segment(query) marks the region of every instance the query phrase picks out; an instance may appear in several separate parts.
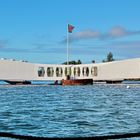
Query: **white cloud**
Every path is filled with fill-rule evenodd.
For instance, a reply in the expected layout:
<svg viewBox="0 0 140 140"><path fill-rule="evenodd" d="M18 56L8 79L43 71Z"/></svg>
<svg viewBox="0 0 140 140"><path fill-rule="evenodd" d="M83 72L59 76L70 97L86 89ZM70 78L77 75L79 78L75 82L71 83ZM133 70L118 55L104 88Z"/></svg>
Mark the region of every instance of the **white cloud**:
<svg viewBox="0 0 140 140"><path fill-rule="evenodd" d="M128 32L123 28L119 26L115 26L117 27L114 27L109 31L108 36L110 37L114 37L119 38L117 37L122 37L128 34Z"/></svg>
<svg viewBox="0 0 140 140"><path fill-rule="evenodd" d="M78 33L74 34L73 38L80 39L84 39L97 38L101 35L100 34L98 31L89 30L88 30L81 32L76 32Z"/></svg>
<svg viewBox="0 0 140 140"><path fill-rule="evenodd" d="M139 30L137 31L131 31L127 30L124 28L120 26L115 26L117 27L113 27L110 31L109 30L108 37L116 38L120 38L125 36L136 35L140 35L140 31Z"/></svg>
<svg viewBox="0 0 140 140"><path fill-rule="evenodd" d="M6 40L2 39L4 40L0 39L0 48L2 48L6 47L7 43L8 45L8 40Z"/></svg>
<svg viewBox="0 0 140 140"><path fill-rule="evenodd" d="M105 33L103 33L99 31L91 30L87 30L75 33L72 33L69 38L71 42L74 41L84 40L91 39L100 39L98 40L113 39L119 38L135 35L140 35L140 30L135 31L127 30L124 28L120 26L115 26ZM63 42L66 42L66 38L65 38Z"/></svg>
<svg viewBox="0 0 140 140"><path fill-rule="evenodd" d="M100 32L92 30L87 30L83 31L71 34L69 38L71 42L72 41L82 40L89 39L95 39L100 37ZM65 41L66 41L66 40L65 39Z"/></svg>

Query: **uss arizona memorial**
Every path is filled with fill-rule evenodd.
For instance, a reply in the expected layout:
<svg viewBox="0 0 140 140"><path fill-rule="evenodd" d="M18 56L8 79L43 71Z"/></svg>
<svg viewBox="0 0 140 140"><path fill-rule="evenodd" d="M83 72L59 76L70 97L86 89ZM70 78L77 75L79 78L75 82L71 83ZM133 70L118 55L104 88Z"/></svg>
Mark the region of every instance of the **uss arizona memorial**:
<svg viewBox="0 0 140 140"><path fill-rule="evenodd" d="M83 64L77 65L72 65L52 64L43 64L31 63L24 61L20 61L4 59L0 59L0 79L1 81L5 81L11 84L12 82L15 83L27 81L40 81L55 80L53 81L65 79L68 74L73 79L93 79L93 82L102 82L113 83L117 82L121 82L124 80L140 80L140 58L133 58L135 59L130 59L117 61L102 63Z"/></svg>

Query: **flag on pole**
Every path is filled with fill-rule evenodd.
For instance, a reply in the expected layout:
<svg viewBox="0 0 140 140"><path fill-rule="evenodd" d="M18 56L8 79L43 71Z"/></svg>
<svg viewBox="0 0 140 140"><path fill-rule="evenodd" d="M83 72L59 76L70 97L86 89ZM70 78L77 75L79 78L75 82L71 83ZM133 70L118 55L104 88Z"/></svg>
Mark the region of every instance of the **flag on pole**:
<svg viewBox="0 0 140 140"><path fill-rule="evenodd" d="M71 33L72 33L72 32L74 28L75 27L69 24L68 25L68 32Z"/></svg>

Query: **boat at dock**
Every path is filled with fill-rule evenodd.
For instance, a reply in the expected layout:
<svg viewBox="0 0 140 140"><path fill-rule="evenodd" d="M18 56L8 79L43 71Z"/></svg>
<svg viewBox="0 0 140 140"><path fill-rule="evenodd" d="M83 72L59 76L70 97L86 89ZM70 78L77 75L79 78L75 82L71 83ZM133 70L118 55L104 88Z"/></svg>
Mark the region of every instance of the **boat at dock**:
<svg viewBox="0 0 140 140"><path fill-rule="evenodd" d="M88 84L92 85L93 83L93 79L76 79L64 80L64 79L61 81L62 85L66 86L64 85L90 85Z"/></svg>
<svg viewBox="0 0 140 140"><path fill-rule="evenodd" d="M66 85L92 85L93 83L93 79L70 79L70 75L69 77L68 75L66 79L62 79L61 81L61 85L65 86Z"/></svg>

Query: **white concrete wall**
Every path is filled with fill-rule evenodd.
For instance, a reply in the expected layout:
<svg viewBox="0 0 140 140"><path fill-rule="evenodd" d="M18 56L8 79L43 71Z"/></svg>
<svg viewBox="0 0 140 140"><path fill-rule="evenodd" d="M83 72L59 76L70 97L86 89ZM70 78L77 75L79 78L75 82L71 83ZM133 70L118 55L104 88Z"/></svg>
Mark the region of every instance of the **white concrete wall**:
<svg viewBox="0 0 140 140"><path fill-rule="evenodd" d="M99 66L99 74L97 78L99 81L99 79L104 80L104 79L107 80L128 79L136 79L140 78L140 59L129 59L131 60L118 61L107 63L105 63Z"/></svg>
<svg viewBox="0 0 140 140"><path fill-rule="evenodd" d="M6 60L0 60L0 80L35 80L35 73L36 73L34 69L34 64L29 63L25 62L16 61Z"/></svg>
<svg viewBox="0 0 140 140"><path fill-rule="evenodd" d="M77 79L84 79L93 78L93 80L114 80L133 79L140 79L140 58L136 58L138 59L131 59L127 60L117 61L106 63L88 64L74 65L70 65L72 72L71 77ZM68 66L66 65L45 64L36 64L25 62L16 61L6 60L0 60L0 80L11 80L15 81L26 80L61 80L66 78L65 73L65 68ZM54 71L54 73L53 77L48 77L47 74L47 68L49 67L53 67ZM56 74L56 68L58 67L62 67L63 71L63 73L62 77L57 77ZM45 73L44 77L39 77L38 74L38 68L40 67L44 67ZM74 76L74 69L75 67L79 67L81 72L80 71L80 76ZM84 67L88 67L89 69L89 76L84 76L83 73L83 69ZM92 67L97 67L97 72L98 70L97 76L92 75L91 72Z"/></svg>

